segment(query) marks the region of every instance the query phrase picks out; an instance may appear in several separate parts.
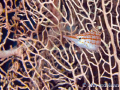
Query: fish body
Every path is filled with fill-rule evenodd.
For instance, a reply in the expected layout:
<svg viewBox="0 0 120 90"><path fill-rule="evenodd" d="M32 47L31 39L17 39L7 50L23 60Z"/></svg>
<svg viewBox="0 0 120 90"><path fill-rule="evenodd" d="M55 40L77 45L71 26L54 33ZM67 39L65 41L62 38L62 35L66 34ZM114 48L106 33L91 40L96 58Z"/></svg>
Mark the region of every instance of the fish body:
<svg viewBox="0 0 120 90"><path fill-rule="evenodd" d="M74 42L75 44L76 45L81 48L83 48L87 49L91 51L97 51L101 44L101 32L99 32L94 29L95 30L92 30L88 32L82 34L70 35L64 35L63 37L69 40Z"/></svg>

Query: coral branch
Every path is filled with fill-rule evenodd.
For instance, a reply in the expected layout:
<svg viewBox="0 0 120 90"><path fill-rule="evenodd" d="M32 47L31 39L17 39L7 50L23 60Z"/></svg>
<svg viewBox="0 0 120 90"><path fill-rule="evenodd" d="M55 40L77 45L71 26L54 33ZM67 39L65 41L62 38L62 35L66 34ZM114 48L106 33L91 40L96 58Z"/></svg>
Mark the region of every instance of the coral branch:
<svg viewBox="0 0 120 90"><path fill-rule="evenodd" d="M0 51L0 58L7 58L11 56L21 56L23 51L22 48L16 48L14 49L8 50Z"/></svg>

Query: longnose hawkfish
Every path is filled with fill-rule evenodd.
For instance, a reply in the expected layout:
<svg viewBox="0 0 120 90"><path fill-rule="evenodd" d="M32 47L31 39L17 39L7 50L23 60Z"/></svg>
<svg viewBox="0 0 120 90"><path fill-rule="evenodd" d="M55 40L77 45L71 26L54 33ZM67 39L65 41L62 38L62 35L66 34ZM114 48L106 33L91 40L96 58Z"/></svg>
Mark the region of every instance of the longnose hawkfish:
<svg viewBox="0 0 120 90"><path fill-rule="evenodd" d="M70 35L63 35L63 37L73 42L74 42L74 44L81 48L83 48L87 49L91 51L97 51L101 44L101 36L102 32L99 32L97 28L94 28L88 32L82 34Z"/></svg>

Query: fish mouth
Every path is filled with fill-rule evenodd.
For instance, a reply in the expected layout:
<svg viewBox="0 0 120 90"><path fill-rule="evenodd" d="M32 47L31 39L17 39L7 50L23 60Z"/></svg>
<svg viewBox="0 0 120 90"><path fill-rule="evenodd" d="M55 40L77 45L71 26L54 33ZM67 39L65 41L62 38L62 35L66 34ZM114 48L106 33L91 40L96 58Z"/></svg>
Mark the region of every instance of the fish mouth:
<svg viewBox="0 0 120 90"><path fill-rule="evenodd" d="M73 35L68 35L70 36L64 35L63 36L64 38L75 43L76 39L77 41L77 36Z"/></svg>
<svg viewBox="0 0 120 90"><path fill-rule="evenodd" d="M64 35L63 36L64 38L71 39L69 38L73 39L77 39L77 36L73 35L68 35L70 36Z"/></svg>

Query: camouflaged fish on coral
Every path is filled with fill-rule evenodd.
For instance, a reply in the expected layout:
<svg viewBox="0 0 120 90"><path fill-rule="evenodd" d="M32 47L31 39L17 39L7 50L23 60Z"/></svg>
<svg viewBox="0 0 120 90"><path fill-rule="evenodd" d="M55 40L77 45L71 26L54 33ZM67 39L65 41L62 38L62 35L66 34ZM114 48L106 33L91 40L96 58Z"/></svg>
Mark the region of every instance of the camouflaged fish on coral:
<svg viewBox="0 0 120 90"><path fill-rule="evenodd" d="M101 36L102 32L100 32L99 33L98 28L94 28L88 32L82 34L70 35L63 35L63 37L73 42L74 42L74 44L81 48L83 48L87 49L91 51L97 51L101 44Z"/></svg>

